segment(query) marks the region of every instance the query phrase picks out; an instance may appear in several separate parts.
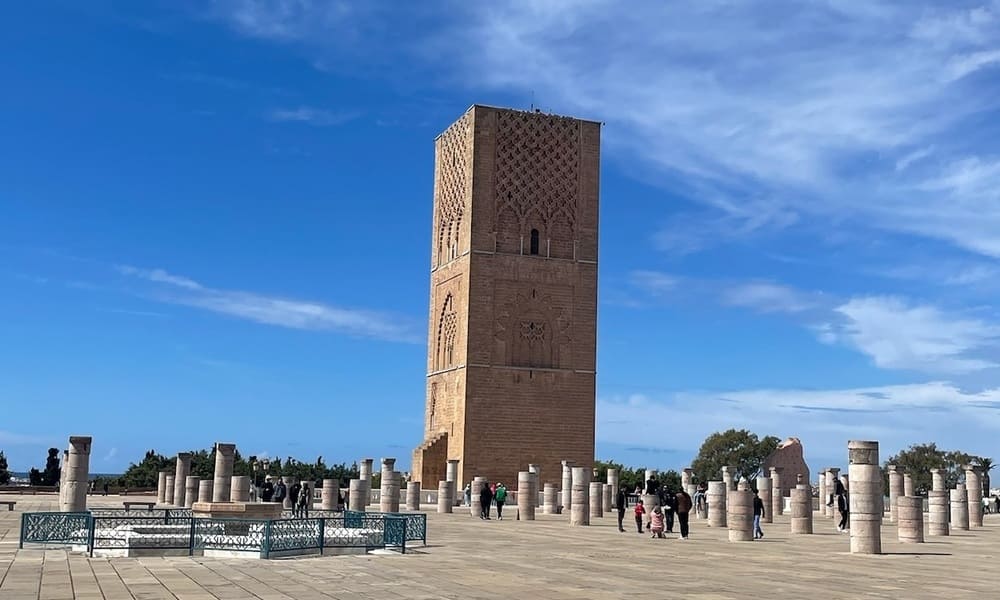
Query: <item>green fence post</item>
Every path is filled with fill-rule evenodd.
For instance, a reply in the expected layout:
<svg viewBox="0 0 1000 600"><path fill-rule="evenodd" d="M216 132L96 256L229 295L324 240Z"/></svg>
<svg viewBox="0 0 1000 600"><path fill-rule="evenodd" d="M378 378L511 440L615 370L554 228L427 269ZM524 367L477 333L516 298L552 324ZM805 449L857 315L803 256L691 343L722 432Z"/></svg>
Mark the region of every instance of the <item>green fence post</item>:
<svg viewBox="0 0 1000 600"><path fill-rule="evenodd" d="M21 524L21 528L19 538L19 549L23 549L25 537L26 525L28 518L28 513L22 513Z"/></svg>
<svg viewBox="0 0 1000 600"><path fill-rule="evenodd" d="M322 557L325 544L325 525L326 517L319 519L319 546L320 554Z"/></svg>
<svg viewBox="0 0 1000 600"><path fill-rule="evenodd" d="M88 540L87 545L89 554L92 559L93 556L94 547L95 531L95 520L93 515L87 515L88 531Z"/></svg>
<svg viewBox="0 0 1000 600"><path fill-rule="evenodd" d="M190 521L189 546L189 556L193 556L194 552L195 540L195 531L196 527L195 523L195 519L192 517Z"/></svg>
<svg viewBox="0 0 1000 600"><path fill-rule="evenodd" d="M273 521L269 519L266 521L265 528L265 532L262 550L265 559L269 558L270 549L271 543L271 526Z"/></svg>

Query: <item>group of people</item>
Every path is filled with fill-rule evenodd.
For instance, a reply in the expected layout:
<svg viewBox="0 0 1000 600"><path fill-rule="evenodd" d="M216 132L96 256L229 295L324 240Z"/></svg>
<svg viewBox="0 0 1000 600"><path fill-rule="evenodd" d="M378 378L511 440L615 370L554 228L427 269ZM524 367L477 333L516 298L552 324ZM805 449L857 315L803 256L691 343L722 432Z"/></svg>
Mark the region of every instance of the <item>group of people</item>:
<svg viewBox="0 0 1000 600"><path fill-rule="evenodd" d="M289 487L279 478L275 484L269 475L261 488L261 500L266 503L268 502L283 503L286 497L291 501L293 516L307 517L312 504L312 494L308 482L304 485L297 481Z"/></svg>
<svg viewBox="0 0 1000 600"><path fill-rule="evenodd" d="M486 481L479 492L480 508L480 519L485 520L490 520L491 508L495 505L496 507L498 520L503 520L503 508L506 502L508 494L507 487L501 482L497 482L490 484ZM471 506L471 499L472 491L471 484L467 484L464 490L464 501L466 506Z"/></svg>
<svg viewBox="0 0 1000 600"><path fill-rule="evenodd" d="M685 540L689 538L689 516L694 504L691 496L683 489L674 492L667 486L661 486L658 481L651 479L646 482L645 495L657 497L657 501L651 509L647 509L640 496L633 509L638 534L649 532L653 538L663 538L665 533L673 533L675 519L679 527L680 539ZM617 494L616 502L618 513L618 526L620 532L625 532L623 525L624 516L628 506L628 495L625 487L621 487ZM636 492L642 492L641 486Z"/></svg>

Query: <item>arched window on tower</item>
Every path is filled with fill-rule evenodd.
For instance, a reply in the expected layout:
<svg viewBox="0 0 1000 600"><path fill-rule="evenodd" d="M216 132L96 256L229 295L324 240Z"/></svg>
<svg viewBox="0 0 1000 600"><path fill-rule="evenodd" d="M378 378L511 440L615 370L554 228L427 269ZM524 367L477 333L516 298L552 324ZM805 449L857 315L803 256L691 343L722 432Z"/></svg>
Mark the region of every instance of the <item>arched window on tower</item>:
<svg viewBox="0 0 1000 600"><path fill-rule="evenodd" d="M536 229L532 229L530 235L530 255L539 255L539 231Z"/></svg>

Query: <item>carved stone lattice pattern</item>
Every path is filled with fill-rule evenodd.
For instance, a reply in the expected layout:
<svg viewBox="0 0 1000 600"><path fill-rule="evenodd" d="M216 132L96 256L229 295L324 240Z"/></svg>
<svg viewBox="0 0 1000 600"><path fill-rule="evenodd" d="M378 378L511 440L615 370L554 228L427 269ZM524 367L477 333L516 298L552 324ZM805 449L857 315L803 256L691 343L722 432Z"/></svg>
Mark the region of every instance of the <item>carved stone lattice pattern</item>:
<svg viewBox="0 0 1000 600"><path fill-rule="evenodd" d="M494 363L512 366L542 368L565 367L564 358L560 354L560 347L570 344L570 322L566 311L557 312L553 310L551 297L547 295L539 296L534 292L527 295L518 294L504 305L496 317L495 339L502 343L503 353L494 357Z"/></svg>
<svg viewBox="0 0 1000 600"><path fill-rule="evenodd" d="M537 224L541 225L547 238L555 232L574 237L577 218L576 210L579 187L579 127L576 121L560 117L512 111L502 111L498 114L496 168L496 198L498 230L516 221L519 236L527 234L527 227ZM512 237L513 232L500 232Z"/></svg>
<svg viewBox="0 0 1000 600"><path fill-rule="evenodd" d="M440 137L440 155L438 163L437 184L437 241L438 263L446 262L458 254L460 228L467 209L467 200L471 195L472 171L472 117L467 113L446 130Z"/></svg>
<svg viewBox="0 0 1000 600"><path fill-rule="evenodd" d="M436 344L437 348L435 366L438 370L454 366L454 357L455 347L458 330L458 316L454 308L452 295L448 294L443 305L438 327Z"/></svg>

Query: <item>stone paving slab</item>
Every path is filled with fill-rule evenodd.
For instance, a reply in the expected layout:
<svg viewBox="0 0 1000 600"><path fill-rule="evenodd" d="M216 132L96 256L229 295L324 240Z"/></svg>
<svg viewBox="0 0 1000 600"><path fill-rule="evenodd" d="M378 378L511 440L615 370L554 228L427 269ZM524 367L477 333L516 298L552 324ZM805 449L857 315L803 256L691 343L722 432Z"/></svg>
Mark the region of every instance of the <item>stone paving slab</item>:
<svg viewBox="0 0 1000 600"><path fill-rule="evenodd" d="M765 540L749 543L728 543L726 530L708 528L702 521L693 521L691 540L656 540L634 532L634 522L627 516L628 533L618 533L614 517L596 518L590 527L570 528L567 516L539 515L539 521L494 520L487 522L468 516L467 510L450 515L428 514L428 546L414 545L407 555L314 557L265 561L193 557L91 558L62 549L17 549L21 512L55 509L55 496L19 497L16 512L0 512L0 600L154 600L217 600L410 599L523 597L580 600L618 598L653 593L653 597L702 599L793 598L996 598L1000 597L1000 515L987 515L985 528L911 545L897 543L895 527L887 523L883 528L884 556L850 556L847 535L836 533L833 519L816 516L814 536L790 536L787 515L765 526ZM121 497L91 497L91 506L121 506Z"/></svg>

